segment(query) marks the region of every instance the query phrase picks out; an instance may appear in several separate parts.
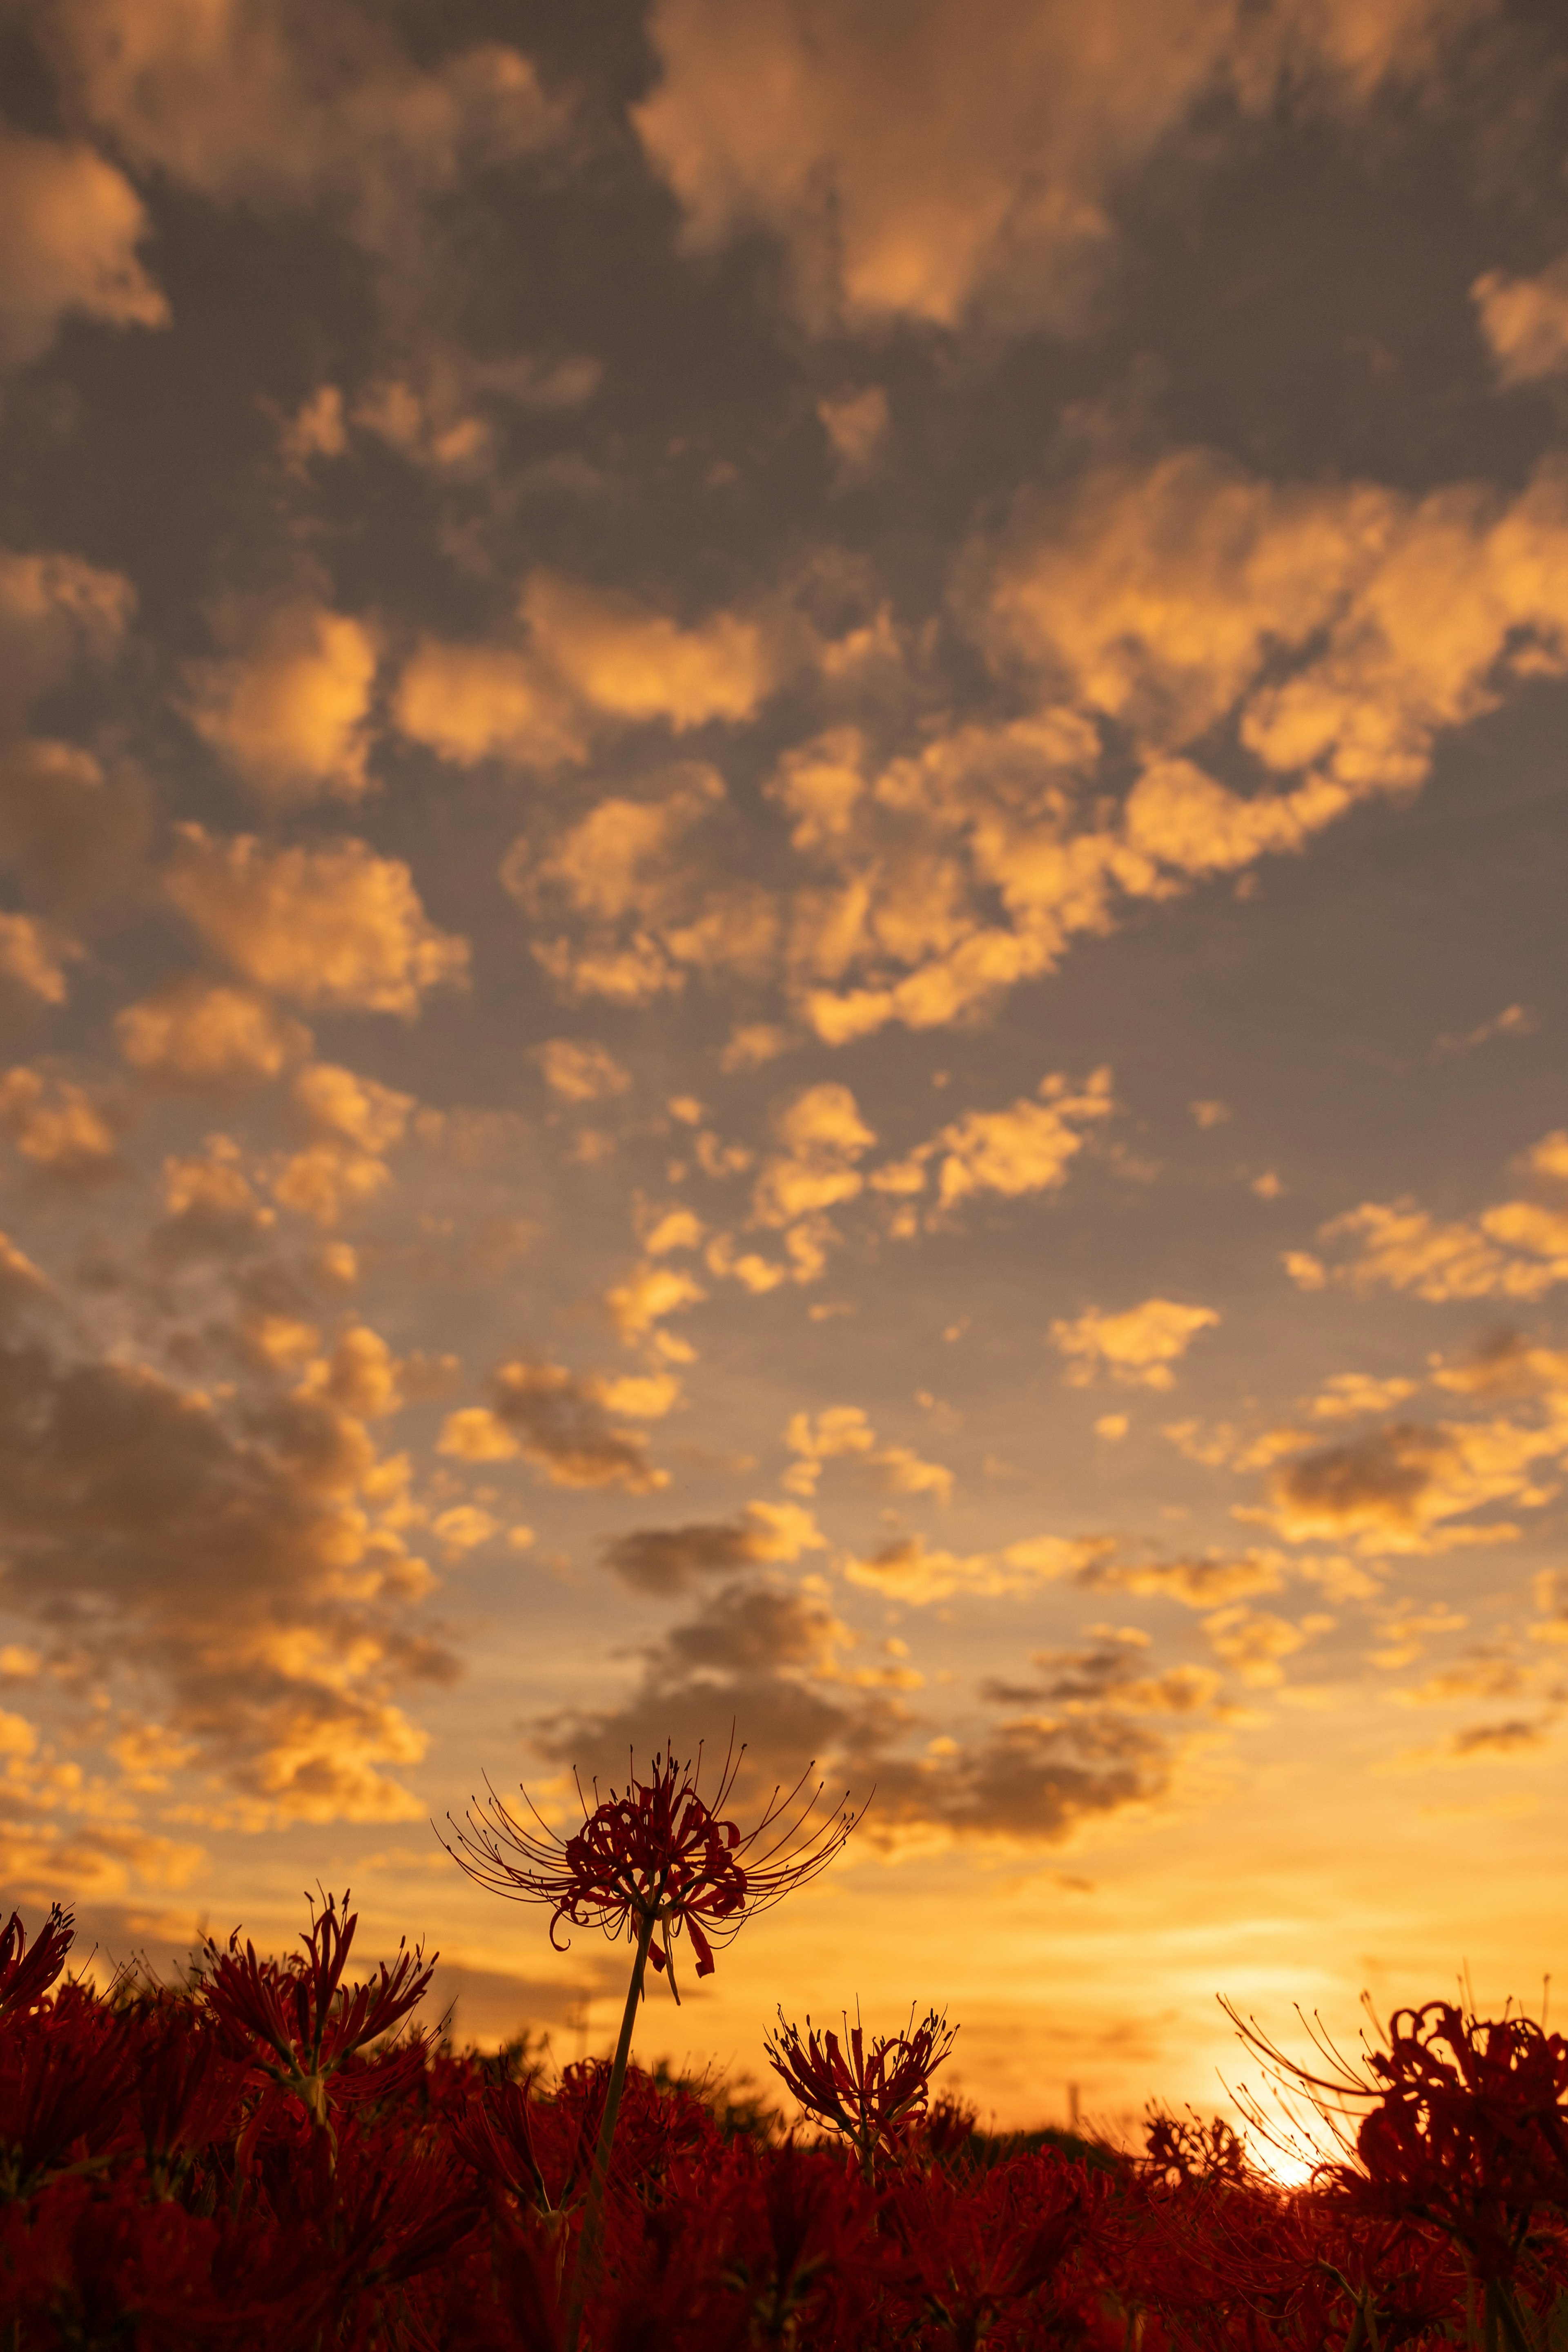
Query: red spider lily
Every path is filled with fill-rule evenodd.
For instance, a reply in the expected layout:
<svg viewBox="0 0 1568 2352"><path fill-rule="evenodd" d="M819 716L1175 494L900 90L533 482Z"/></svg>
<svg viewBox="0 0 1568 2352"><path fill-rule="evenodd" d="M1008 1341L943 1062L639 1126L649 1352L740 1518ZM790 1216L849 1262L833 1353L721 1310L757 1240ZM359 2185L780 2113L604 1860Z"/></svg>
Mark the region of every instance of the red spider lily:
<svg viewBox="0 0 1568 2352"><path fill-rule="evenodd" d="M701 1796L702 1749L695 1765L677 1763L672 1746L653 1758L649 1780L639 1780L630 1759L627 1788L586 1806L582 1828L564 1842L552 1832L522 1790L536 1828L515 1816L495 1793L465 1816L467 1826L446 1849L471 1878L508 1899L546 1902L551 1906L550 1938L563 1917L575 1926L598 1926L612 1938L623 1934L635 1946L632 1970L596 2144L579 2263L568 2308L567 2346L576 2347L584 2296L597 2271L610 2158L647 1963L667 1973L677 2001L672 1938L685 1929L691 1938L700 1977L714 1972L713 1941L729 1942L747 1919L818 1875L841 1850L856 1821L848 1811L813 1822L821 1787L805 1795L810 1767L787 1795L778 1787L758 1822L747 1833L722 1813L746 1752L731 1747L711 1805Z"/></svg>
<svg viewBox="0 0 1568 2352"><path fill-rule="evenodd" d="M779 2013L779 2031L764 2039L770 2063L806 2110L854 2145L864 2178L873 2179L877 2157L894 2148L909 2125L926 2111L930 2076L949 2054L956 2033L935 2010L916 2027L912 2008L909 2028L899 2035L873 2037L868 2057L862 2025L845 2029L848 2055L831 2030L820 2037L807 2018L807 2039Z"/></svg>
<svg viewBox="0 0 1568 2352"><path fill-rule="evenodd" d="M29 1949L20 1915L14 1911L0 1936L0 2017L35 2007L59 1977L74 1936L74 1919L57 1904L52 1907L45 1926Z"/></svg>
<svg viewBox="0 0 1568 2352"><path fill-rule="evenodd" d="M259 1959L249 1940L241 1953L235 1929L225 1951L208 1938L202 1993L207 2008L224 2032L271 2081L295 2093L317 2127L329 2131L327 2084L356 2052L390 2032L416 2007L429 1987L437 1954L426 1964L422 1946L410 1952L402 1943L391 1968L382 1962L375 1978L344 1989L341 1979L357 1924L346 1889L341 1912L330 1895L301 1939L307 1953L281 1963ZM272 2053L271 2060L255 2054L257 2042Z"/></svg>
<svg viewBox="0 0 1568 2352"><path fill-rule="evenodd" d="M821 1786L802 1801L810 1768L787 1794L777 1788L760 1820L744 1835L734 1820L721 1817L746 1752L732 1747L711 1805L700 1796L701 1749L695 1765L678 1763L672 1749L655 1757L645 1782L630 1768L626 1790L583 1805L583 1827L564 1841L551 1832L522 1792L537 1828L517 1818L492 1790L446 1849L472 1878L508 1899L549 1903L552 1946L561 1919L636 1943L650 1930L647 1958L675 1990L672 1937L690 1935L699 1979L714 1973L713 1943L731 1941L743 1924L823 1871L843 1847L856 1819L848 1811L813 1822Z"/></svg>
<svg viewBox="0 0 1568 2352"><path fill-rule="evenodd" d="M1389 2021L1386 2048L1368 2047L1361 2068L1346 2061L1321 2032L1313 2036L1332 2070L1322 2074L1288 2060L1249 2023L1238 2027L1279 2084L1306 2093L1345 2145L1352 2160L1322 2166L1323 2182L1357 2212L1432 2223L1449 2236L1485 2290L1488 2333L1528 2348L1529 2336L1518 2296L1525 2274L1533 2268L1547 2281L1549 2302L1562 2264L1554 2230L1542 2248L1531 2243L1538 2217L1568 2213L1568 2042L1521 2014L1485 2021L1450 2002L1396 2011ZM1354 2141L1345 2141L1345 2126L1354 2122Z"/></svg>

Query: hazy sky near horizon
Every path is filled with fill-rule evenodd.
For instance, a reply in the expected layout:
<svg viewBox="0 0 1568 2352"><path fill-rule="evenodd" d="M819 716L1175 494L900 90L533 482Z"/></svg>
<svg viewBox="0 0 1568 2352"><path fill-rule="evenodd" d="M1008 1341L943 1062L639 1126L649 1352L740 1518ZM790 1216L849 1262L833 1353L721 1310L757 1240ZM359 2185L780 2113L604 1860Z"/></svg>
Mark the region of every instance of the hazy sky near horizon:
<svg viewBox="0 0 1568 2352"><path fill-rule="evenodd" d="M742 1802L806 1765L873 1801L846 1864L744 1936L684 2012L649 2015L645 2046L755 2066L774 2001L888 2021L935 2000L964 2021L956 2076L1009 2118L1217 2094L1223 1990L1266 2016L1440 1995L1467 1959L1482 2000L1532 1994L1563 1942L1568 1173L1563 966L1568 636L1568 42L1552 9L1465 0L654 1L652 6L55 0L0 10L0 1706L5 1902L71 1901L106 1949L179 1949L198 1918L280 1940L306 1882L354 1883L370 1942L439 1941L462 2030L608 2037L622 1956L478 1895L427 1827L492 1775L570 1816L571 1782L663 1743L748 1741Z"/></svg>

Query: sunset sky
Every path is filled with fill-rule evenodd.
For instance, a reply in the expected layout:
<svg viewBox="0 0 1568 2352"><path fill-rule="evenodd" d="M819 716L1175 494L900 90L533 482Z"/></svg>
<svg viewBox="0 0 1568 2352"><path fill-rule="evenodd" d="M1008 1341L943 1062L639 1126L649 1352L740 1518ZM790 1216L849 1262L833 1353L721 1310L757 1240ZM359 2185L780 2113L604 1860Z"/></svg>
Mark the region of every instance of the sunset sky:
<svg viewBox="0 0 1568 2352"><path fill-rule="evenodd" d="M574 1789L660 1747L747 1741L739 1811L804 1769L871 1805L841 1865L745 1933L679 2013L655 1990L637 2050L758 2072L774 2005L894 2027L915 2000L962 2021L952 2078L1009 2124L1219 2099L1245 2068L1216 1993L1269 2024L1447 1994L1466 1963L1483 2008L1568 1964L1568 1379L1563 777L1568 662L1568 37L1553 7L1465 0L609 0L590 10L499 0L14 0L0 12L0 1727L5 1908L68 1901L105 1956L183 1954L200 1924L282 1944L310 1885L353 1884L367 1952L435 1942L460 2038L548 2027L559 2057L609 2046L625 1955L470 1886L430 1828L492 1778L570 1823Z"/></svg>

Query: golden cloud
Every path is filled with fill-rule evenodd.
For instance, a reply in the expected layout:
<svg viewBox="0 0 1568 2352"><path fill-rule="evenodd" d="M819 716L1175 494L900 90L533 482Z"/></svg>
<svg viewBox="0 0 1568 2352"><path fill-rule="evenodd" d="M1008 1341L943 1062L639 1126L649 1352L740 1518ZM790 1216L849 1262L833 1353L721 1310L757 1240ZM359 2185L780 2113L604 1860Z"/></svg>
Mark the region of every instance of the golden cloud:
<svg viewBox="0 0 1568 2352"><path fill-rule="evenodd" d="M0 213L12 226L0 251L0 369L26 365L48 350L62 317L78 314L116 326L160 327L170 322L168 303L137 256L150 226L142 205L126 176L85 143L50 141L7 131L0 139Z"/></svg>
<svg viewBox="0 0 1568 2352"><path fill-rule="evenodd" d="M452 646L427 638L422 641L402 673L392 702L392 716L402 733L455 766L471 767L486 759L500 759L521 766L549 768L586 758L581 731L570 721L565 699L533 658L508 647Z"/></svg>
<svg viewBox="0 0 1568 2352"><path fill-rule="evenodd" d="M196 824L177 826L177 846L163 886L170 899L204 940L248 981L310 1007L384 1011L413 1018L424 993L438 987L467 985L468 944L429 922L405 863L376 856L363 841L349 837L310 847L274 848L247 835L221 839Z"/></svg>
<svg viewBox="0 0 1568 2352"><path fill-rule="evenodd" d="M551 1090L570 1103L602 1100L626 1091L631 1083L630 1075L603 1045L591 1040L550 1039L532 1051Z"/></svg>
<svg viewBox="0 0 1568 2352"><path fill-rule="evenodd" d="M593 709L612 718L630 720L664 719L676 733L717 719L733 721L749 718L773 682L774 661L760 625L723 612L688 630L619 594L595 591L546 572L535 572L525 585L519 607L532 643L543 661Z"/></svg>
<svg viewBox="0 0 1568 2352"><path fill-rule="evenodd" d="M41 1176L62 1182L94 1181L120 1172L119 1120L112 1104L93 1098L81 1086L58 1075L19 1065L0 1076L0 1122L10 1134L20 1155Z"/></svg>
<svg viewBox="0 0 1568 2352"><path fill-rule="evenodd" d="M1019 1540L997 1552L963 1555L927 1547L919 1536L892 1540L866 1558L848 1557L842 1571L851 1581L882 1592L890 1598L923 1607L957 1594L988 1598L1028 1593L1040 1583L1090 1571L1114 1549L1110 1538L1040 1537Z"/></svg>
<svg viewBox="0 0 1568 2352"><path fill-rule="evenodd" d="M1387 76L1421 77L1457 12L1425 0L1359 9L1342 0L1319 7L1247 11L1229 0L1200 0L1159 11L1118 0L1084 20L1000 0L979 19L954 0L844 11L826 0L757 0L739 14L716 0L658 0L648 24L663 77L632 115L647 155L681 203L689 247L707 251L762 227L784 243L796 307L813 328L864 327L901 317L951 328L973 307L1010 324L1071 321L1111 235L1112 193L1205 100L1221 92L1245 110L1267 111L1285 74L1331 102L1360 101ZM886 70L895 43L899 72Z"/></svg>
<svg viewBox="0 0 1568 2352"><path fill-rule="evenodd" d="M229 658L189 664L186 715L196 730L258 796L274 803L293 803L323 795L355 801L370 789L368 719L380 653L376 634L361 621L303 603L269 614L245 651Z"/></svg>
<svg viewBox="0 0 1568 2352"><path fill-rule="evenodd" d="M394 1702L400 1685L452 1674L453 1661L406 1626L403 1614L429 1583L428 1572L366 1504L377 1461L362 1424L331 1399L347 1353L369 1360L363 1334L350 1339L317 1393L264 1394L229 1423L217 1403L135 1363L83 1359L56 1365L33 1347L0 1349L0 1517L8 1557L8 1606L37 1622L59 1662L108 1681L121 1673L153 1678L164 1693L164 1770L191 1750L253 1822L417 1818L422 1809L385 1768L417 1760L425 1738ZM214 1809L214 1799L195 1793L172 1817L189 1819Z"/></svg>
<svg viewBox="0 0 1568 2352"><path fill-rule="evenodd" d="M633 1493L650 1492L668 1484L668 1474L652 1465L642 1433L613 1425L608 1418L600 1384L551 1363L517 1361L499 1367L489 1381L491 1402L486 1407L463 1409L447 1416L439 1443L440 1452L469 1462L524 1457L543 1472L552 1484L573 1488L620 1487Z"/></svg>
<svg viewBox="0 0 1568 2352"><path fill-rule="evenodd" d="M1479 312L1479 323L1501 383L1510 385L1536 381L1568 368L1568 256L1560 257L1533 278L1516 278L1496 269L1478 277L1470 289Z"/></svg>
<svg viewBox="0 0 1568 2352"><path fill-rule="evenodd" d="M392 26L373 12L344 7L328 28L270 0L219 6L204 15L195 31L183 0L64 0L51 19L48 42L71 87L75 104L131 163L224 202L283 211L335 198L353 232L377 250L406 252L412 206L450 187L465 164L522 153L559 136L564 118L544 97L531 65L512 47L487 42L459 50L423 70L400 47Z"/></svg>
<svg viewBox="0 0 1568 2352"><path fill-rule="evenodd" d="M1073 1320L1054 1320L1050 1333L1053 1345L1070 1360L1067 1377L1074 1385L1088 1385L1103 1373L1120 1382L1166 1390L1174 1384L1173 1364L1179 1360L1199 1331L1218 1326L1221 1318L1216 1310L1153 1297L1120 1314L1107 1315L1092 1307Z"/></svg>
<svg viewBox="0 0 1568 2352"><path fill-rule="evenodd" d="M164 983L152 995L122 1008L115 1016L115 1031L122 1058L144 1081L161 1087L193 1091L268 1081L311 1050L311 1032L254 992L185 974Z"/></svg>

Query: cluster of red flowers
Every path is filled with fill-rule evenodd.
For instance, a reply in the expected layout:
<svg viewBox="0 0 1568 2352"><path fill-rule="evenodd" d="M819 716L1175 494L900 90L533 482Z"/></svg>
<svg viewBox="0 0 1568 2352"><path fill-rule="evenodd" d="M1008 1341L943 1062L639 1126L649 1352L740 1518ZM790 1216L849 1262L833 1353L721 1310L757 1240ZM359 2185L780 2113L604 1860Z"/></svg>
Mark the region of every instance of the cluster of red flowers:
<svg viewBox="0 0 1568 2352"><path fill-rule="evenodd" d="M345 1976L355 1925L346 1899L316 1908L300 1953L276 1962L231 1938L173 1989L126 1979L101 1993L66 1974L71 1924L57 1911L29 1944L16 1917L0 1936L0 2343L10 2352L219 2352L385 2347L433 2352L558 2352L575 2336L596 2352L733 2352L767 2346L811 2352L1009 2352L1082 2346L1095 2352L1428 2352L1457 2344L1533 2352L1562 2343L1568 2309L1568 2044L1525 2019L1486 2021L1448 2006L1402 2014L1361 2065L1292 2076L1318 2107L1348 2118L1343 2157L1293 2190L1256 2171L1225 2124L1155 2116L1141 2157L1040 2135L1005 2142L978 2133L967 2110L927 2092L951 2037L935 2014L894 2037L821 2036L780 2022L774 2063L832 2138L793 2133L711 2095L630 2068L600 2210L602 2252L586 2278L578 2262L612 2081L607 2063L570 2065L550 2084L517 2054L457 2053L406 2025L430 1974L418 1951L356 1983Z"/></svg>

